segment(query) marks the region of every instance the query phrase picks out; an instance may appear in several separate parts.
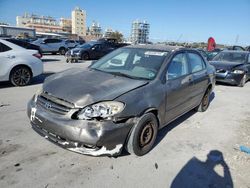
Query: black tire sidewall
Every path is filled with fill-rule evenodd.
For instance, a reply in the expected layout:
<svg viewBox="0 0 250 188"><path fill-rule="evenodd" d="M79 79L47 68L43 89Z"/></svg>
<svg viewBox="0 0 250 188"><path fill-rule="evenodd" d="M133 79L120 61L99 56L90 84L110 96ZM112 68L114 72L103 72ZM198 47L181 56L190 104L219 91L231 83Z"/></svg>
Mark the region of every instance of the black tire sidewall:
<svg viewBox="0 0 250 188"><path fill-rule="evenodd" d="M10 74L10 81L12 85L21 87L24 86L28 85L31 81L32 77L32 74L30 70L26 67L17 67L13 69ZM14 74L18 69L25 69L29 72L30 76L30 78L29 82L24 85L20 85L16 83L15 82L13 78Z"/></svg>
<svg viewBox="0 0 250 188"><path fill-rule="evenodd" d="M247 79L246 78L246 73L245 73L242 78L239 84L239 87L244 87L245 84Z"/></svg>
<svg viewBox="0 0 250 188"><path fill-rule="evenodd" d="M62 46L59 50L59 54L61 55L65 55L66 51L67 50L63 47Z"/></svg>
<svg viewBox="0 0 250 188"><path fill-rule="evenodd" d="M89 58L89 57L88 53L84 52L83 54L82 52L81 59L84 60L88 60ZM87 57L87 58L86 59L86 57Z"/></svg>
<svg viewBox="0 0 250 188"><path fill-rule="evenodd" d="M138 156L141 156L147 153L151 150L154 145L158 130L158 122L154 114L152 113L148 113L146 114L145 114L140 118L138 122L133 128L131 134L127 143L127 151L132 154L134 154ZM150 143L142 148L139 145L139 141L141 132L144 127L149 121L152 121L154 126L153 127L153 135L151 140Z"/></svg>

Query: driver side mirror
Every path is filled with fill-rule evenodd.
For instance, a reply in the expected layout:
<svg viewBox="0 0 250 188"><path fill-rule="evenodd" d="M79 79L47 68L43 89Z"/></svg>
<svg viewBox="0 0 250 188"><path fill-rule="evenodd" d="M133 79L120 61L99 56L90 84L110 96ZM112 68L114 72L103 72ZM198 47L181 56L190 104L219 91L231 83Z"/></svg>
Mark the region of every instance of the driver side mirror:
<svg viewBox="0 0 250 188"><path fill-rule="evenodd" d="M90 48L92 49L90 50L94 50L93 51L97 48L95 46Z"/></svg>

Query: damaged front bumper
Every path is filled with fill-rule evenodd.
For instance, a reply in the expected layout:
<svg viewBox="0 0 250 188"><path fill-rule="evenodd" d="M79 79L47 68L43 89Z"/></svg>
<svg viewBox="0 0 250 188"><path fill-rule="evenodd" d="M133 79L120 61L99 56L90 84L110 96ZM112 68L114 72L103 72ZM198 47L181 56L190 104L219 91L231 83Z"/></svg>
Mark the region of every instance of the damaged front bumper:
<svg viewBox="0 0 250 188"><path fill-rule="evenodd" d="M216 82L221 82L233 85L237 85L240 84L241 81L244 75L242 74L238 74L232 73L229 71L219 72L219 70L217 70L216 75Z"/></svg>
<svg viewBox="0 0 250 188"><path fill-rule="evenodd" d="M71 119L71 115L63 115L55 114L39 106L32 100L28 103L27 112L29 119L30 117L31 124L34 130L44 137L68 150L83 154L95 156L105 155L112 156L119 155L121 152L124 144L126 140L131 128L135 124L133 117L121 123L116 123L111 120L105 120L101 121L95 120L77 120Z"/></svg>

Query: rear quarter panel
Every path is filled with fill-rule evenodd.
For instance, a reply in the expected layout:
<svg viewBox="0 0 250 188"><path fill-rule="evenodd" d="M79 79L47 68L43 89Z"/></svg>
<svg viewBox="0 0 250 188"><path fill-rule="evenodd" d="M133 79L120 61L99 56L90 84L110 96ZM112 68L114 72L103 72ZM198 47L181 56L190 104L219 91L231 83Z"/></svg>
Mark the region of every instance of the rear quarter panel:
<svg viewBox="0 0 250 188"><path fill-rule="evenodd" d="M14 67L21 65L25 65L29 67L31 69L33 76L36 76L42 73L43 71L43 65L41 60L33 56L26 52L14 52L14 51L10 53L16 57L10 60L12 61L9 61L8 65L4 66L5 72L4 76L2 81L8 81L9 79L10 74Z"/></svg>

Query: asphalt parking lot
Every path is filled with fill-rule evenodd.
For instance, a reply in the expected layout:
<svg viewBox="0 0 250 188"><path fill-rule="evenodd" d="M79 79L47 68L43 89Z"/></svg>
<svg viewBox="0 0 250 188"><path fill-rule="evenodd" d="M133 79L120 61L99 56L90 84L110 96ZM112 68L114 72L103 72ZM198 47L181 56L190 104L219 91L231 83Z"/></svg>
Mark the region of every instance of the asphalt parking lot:
<svg viewBox="0 0 250 188"><path fill-rule="evenodd" d="M28 101L41 85L46 77L57 72L73 67L86 67L90 62L83 62L72 64L67 64L63 56L47 55L43 57L45 73L34 80L32 84L26 87L13 87L6 83L0 83L0 187L123 187L180 187L178 183L191 186L195 182L203 182L204 187L218 187L218 182L225 181L228 186L233 182L233 187L250 187L249 171L250 167L250 155L239 151L239 145L250 146L250 81L242 88L224 85L217 85L211 99L210 108L204 113L196 113L192 111L181 117L163 129L158 134L157 143L151 152L142 157L138 157L124 153L122 156L116 158L102 157L94 157L82 155L65 150L51 143L32 130L26 114L26 106ZM222 153L223 157L218 158L208 153L215 150ZM209 177L216 177L218 181L214 182L208 182Z"/></svg>

